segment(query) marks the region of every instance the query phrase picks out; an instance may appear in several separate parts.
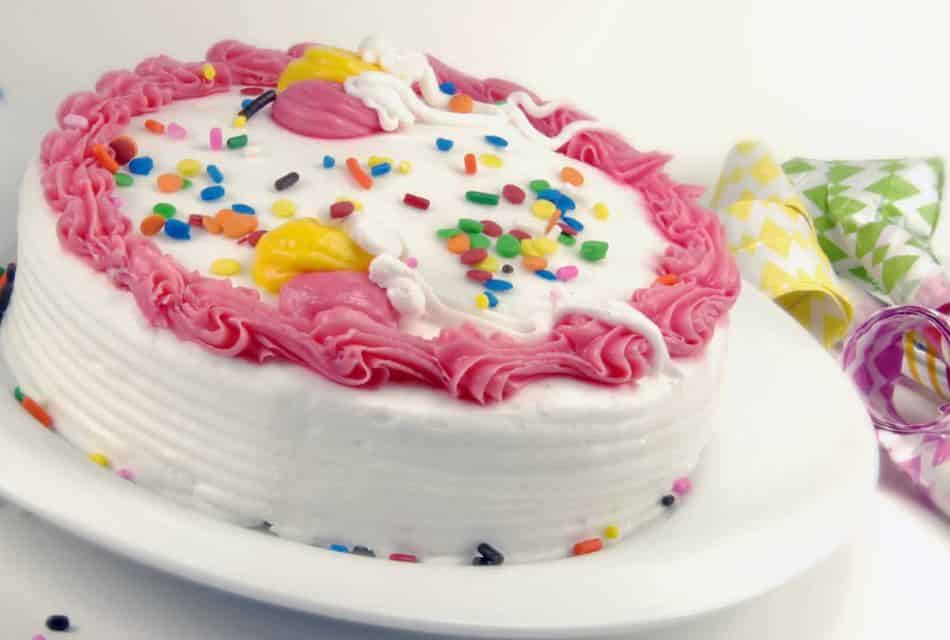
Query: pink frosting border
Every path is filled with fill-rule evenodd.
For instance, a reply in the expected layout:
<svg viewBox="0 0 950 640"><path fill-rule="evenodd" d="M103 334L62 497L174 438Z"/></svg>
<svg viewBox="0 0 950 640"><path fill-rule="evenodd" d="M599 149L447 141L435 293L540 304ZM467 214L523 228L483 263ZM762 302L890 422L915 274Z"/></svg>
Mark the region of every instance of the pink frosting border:
<svg viewBox="0 0 950 640"><path fill-rule="evenodd" d="M261 362L274 358L299 363L333 381L348 386L377 387L390 382L413 382L440 388L457 397L483 403L503 400L529 381L550 376L570 376L602 384L628 384L643 376L653 356L645 337L582 315L562 317L548 337L532 345L517 344L502 335L485 336L468 326L446 330L431 340L400 333L384 315L369 313L360 304L374 297L368 293L354 303L345 302L300 313L300 304L264 304L257 291L189 271L161 251L153 241L137 233L113 201L114 182L110 173L97 165L91 154L92 145L108 142L125 129L131 117L155 111L173 101L210 95L240 84L274 86L285 65L310 44L295 45L286 52L259 48L228 40L214 45L206 55L218 72L212 81L204 79L200 63L183 63L163 55L145 60L133 71L106 72L93 91L72 95L61 104L56 117L61 128L46 135L41 149L42 183L46 200L58 215L57 232L63 246L109 277L115 286L130 290L149 322L221 355ZM618 137L600 132L584 132L573 137L559 152L598 168L641 193L654 223L671 244L658 260L657 272L679 275L677 285L654 285L634 291L630 303L658 324L673 358L699 354L738 295L740 279L716 216L694 202L701 189L677 184L660 171L668 156L639 152ZM502 100L518 86L501 80L475 80L430 58L440 80L453 80L461 90L480 100ZM552 136L584 114L560 108L548 117L532 121L540 131ZM63 120L67 114L80 114L90 123L84 129L66 129ZM318 288L336 276L306 282Z"/></svg>

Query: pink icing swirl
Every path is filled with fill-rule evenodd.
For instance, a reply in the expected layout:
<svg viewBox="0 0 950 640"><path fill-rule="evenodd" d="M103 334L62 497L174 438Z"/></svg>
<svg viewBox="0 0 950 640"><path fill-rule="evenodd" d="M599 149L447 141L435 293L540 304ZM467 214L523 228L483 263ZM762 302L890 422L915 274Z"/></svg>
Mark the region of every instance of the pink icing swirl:
<svg viewBox="0 0 950 640"><path fill-rule="evenodd" d="M375 111L365 106L360 99L347 95L340 84L319 80L311 80L293 84L281 93L272 110L272 118L287 129L307 136L325 139L346 139L360 137L382 132L378 117Z"/></svg>
<svg viewBox="0 0 950 640"><path fill-rule="evenodd" d="M341 385L370 388L392 382L424 384L481 404L502 400L536 378L568 376L606 385L628 385L644 375L654 355L644 337L628 329L576 314L561 318L549 336L533 344L518 343L504 335L485 335L468 326L445 330L428 340L401 332L385 294L361 274L340 273L303 275L283 288L278 307L262 302L257 291L189 271L136 231L114 202L114 180L91 157L91 146L111 140L125 128L131 117L154 111L174 100L212 95L242 83L274 87L284 66L308 45L295 45L287 53L226 41L214 45L206 56L218 71L213 81L204 78L200 63L186 64L167 57L149 58L131 72L117 71L104 74L95 91L68 97L57 114L61 128L47 135L41 147L42 186L49 205L59 216L56 230L63 246L103 273L118 287L129 290L149 322L221 355L262 363L274 359L298 363ZM656 226L672 242L657 264L658 272L679 275L678 285L654 285L633 292L631 303L658 323L672 356L698 354L739 292L739 276L714 215L695 204L697 189L676 184L660 171L668 157L637 151L615 136L587 131L573 138L559 151L598 168L640 192ZM342 131L359 136L378 131L378 123L339 89L303 82L292 94L289 89L275 105L275 117L296 121L310 135L328 135ZM431 59L440 80L453 80L461 90L480 100L503 99L519 86L500 80L478 81ZM533 122L544 134L553 135L583 115L565 108ZM82 115L90 123L84 130L65 130L61 122L66 114Z"/></svg>

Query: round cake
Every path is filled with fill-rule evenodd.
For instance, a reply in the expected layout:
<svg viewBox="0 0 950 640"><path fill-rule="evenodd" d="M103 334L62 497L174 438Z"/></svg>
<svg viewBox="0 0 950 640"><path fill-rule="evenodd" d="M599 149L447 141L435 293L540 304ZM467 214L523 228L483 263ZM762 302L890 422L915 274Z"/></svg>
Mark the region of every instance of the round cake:
<svg viewBox="0 0 950 640"><path fill-rule="evenodd" d="M211 515L333 550L411 561L448 559L486 565L553 558L599 550L688 499L690 473L713 433L728 313L739 291L739 277L716 217L695 202L699 189L678 184L661 171L669 156L638 151L607 127L566 104L546 102L512 82L470 77L425 54L404 51L370 37L355 52L306 42L281 52L224 40L211 48L202 62L184 63L165 56L146 59L133 70L108 72L91 91L66 98L19 195L17 272L9 274L0 342L24 407L106 469Z"/></svg>

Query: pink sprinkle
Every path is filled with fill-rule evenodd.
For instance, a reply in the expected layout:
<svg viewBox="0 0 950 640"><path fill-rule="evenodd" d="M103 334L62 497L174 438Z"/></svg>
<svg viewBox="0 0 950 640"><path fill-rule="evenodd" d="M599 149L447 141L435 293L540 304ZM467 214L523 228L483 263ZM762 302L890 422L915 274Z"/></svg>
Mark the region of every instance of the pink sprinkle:
<svg viewBox="0 0 950 640"><path fill-rule="evenodd" d="M222 150L224 146L222 130L220 128L216 127L210 130L209 135L209 143L211 149L217 151Z"/></svg>
<svg viewBox="0 0 950 640"><path fill-rule="evenodd" d="M677 495L682 496L686 495L690 492L692 487L691 482L688 477L680 477L675 480L672 487L673 492Z"/></svg>
<svg viewBox="0 0 950 640"><path fill-rule="evenodd" d="M126 205L122 198L113 193L109 193L109 198L111 203L118 208L122 208Z"/></svg>
<svg viewBox="0 0 950 640"><path fill-rule="evenodd" d="M166 126L166 135L173 139L179 140L185 138L187 134L187 130L179 124L173 122Z"/></svg>
<svg viewBox="0 0 950 640"><path fill-rule="evenodd" d="M44 636L41 634L37 634L32 637L32 640L46 640L45 636Z"/></svg>
<svg viewBox="0 0 950 640"><path fill-rule="evenodd" d="M578 267L571 265L567 266L564 266L557 269L556 274L557 279L564 282L570 281L576 278L579 272Z"/></svg>
<svg viewBox="0 0 950 640"><path fill-rule="evenodd" d="M88 127L89 123L87 118L78 114L71 113L64 116L63 121L64 127L74 129L84 129Z"/></svg>
<svg viewBox="0 0 950 640"><path fill-rule="evenodd" d="M405 262L408 267L412 268L416 268L418 265L418 261L416 257L408 257Z"/></svg>
<svg viewBox="0 0 950 640"><path fill-rule="evenodd" d="M130 481L134 481L135 476L133 472L129 469L125 468L121 468L116 472L118 476L126 480Z"/></svg>

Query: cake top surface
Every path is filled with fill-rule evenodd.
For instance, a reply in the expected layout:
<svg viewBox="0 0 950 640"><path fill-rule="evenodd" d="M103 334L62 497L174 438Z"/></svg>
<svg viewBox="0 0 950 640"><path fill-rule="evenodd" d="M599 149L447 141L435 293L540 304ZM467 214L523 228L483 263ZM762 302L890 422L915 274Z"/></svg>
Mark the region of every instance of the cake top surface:
<svg viewBox="0 0 950 640"><path fill-rule="evenodd" d="M667 156L638 152L600 124L566 105L546 102L508 82L475 80L421 54L400 51L369 38L356 53L317 45L297 45L285 53L227 41L213 46L204 62L184 64L165 57L147 59L133 71L106 73L94 92L69 97L58 112L61 129L46 137L41 158L45 196L59 217L61 243L132 293L149 323L224 355L261 362L275 358L303 365L342 385L375 387L390 381L420 383L480 403L502 400L528 382L548 377L571 377L613 386L628 384L646 375L672 374L676 359L700 354L738 294L738 276L714 215L695 204L696 190L676 184L660 171ZM134 139L134 160L126 156L116 138Z"/></svg>

